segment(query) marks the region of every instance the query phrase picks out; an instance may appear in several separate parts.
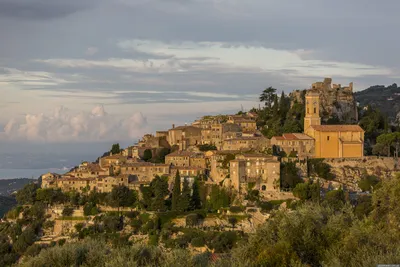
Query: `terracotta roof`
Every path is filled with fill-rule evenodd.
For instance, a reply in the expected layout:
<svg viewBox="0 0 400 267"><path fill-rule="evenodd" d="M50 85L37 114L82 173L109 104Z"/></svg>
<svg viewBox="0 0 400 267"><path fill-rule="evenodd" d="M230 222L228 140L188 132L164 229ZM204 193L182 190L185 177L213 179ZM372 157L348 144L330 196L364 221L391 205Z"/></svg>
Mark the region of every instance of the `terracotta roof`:
<svg viewBox="0 0 400 267"><path fill-rule="evenodd" d="M198 167L192 166L173 166L170 168L180 170L204 170L206 169Z"/></svg>
<svg viewBox="0 0 400 267"><path fill-rule="evenodd" d="M97 179L95 178L86 178L70 177L61 177L63 178L56 180L59 181L92 181Z"/></svg>
<svg viewBox="0 0 400 267"><path fill-rule="evenodd" d="M243 137L238 137L230 139L223 140L226 141L242 141L249 140L249 141L253 140L257 140L261 139L260 137L252 136L241 136Z"/></svg>
<svg viewBox="0 0 400 267"><path fill-rule="evenodd" d="M177 130L181 130L194 129L200 130L200 128L189 125L185 126L178 126L174 128L169 129L169 131Z"/></svg>
<svg viewBox="0 0 400 267"><path fill-rule="evenodd" d="M312 125L311 127L317 131L326 132L364 132L364 130L358 125Z"/></svg>
<svg viewBox="0 0 400 267"><path fill-rule="evenodd" d="M305 134L299 133L285 133L281 136L286 140L312 140L313 138Z"/></svg>
<svg viewBox="0 0 400 267"><path fill-rule="evenodd" d="M219 150L214 152L216 153L214 154L219 155L233 154L237 154L241 152L240 150Z"/></svg>
<svg viewBox="0 0 400 267"><path fill-rule="evenodd" d="M237 156L250 157L258 157L267 158L271 158L271 160L273 156L264 154L256 153L252 154L241 154Z"/></svg>
<svg viewBox="0 0 400 267"><path fill-rule="evenodd" d="M187 156L192 157L204 155L203 153L199 153L187 151L176 151L167 155L166 156L166 157L179 156Z"/></svg>
<svg viewBox="0 0 400 267"><path fill-rule="evenodd" d="M166 164L161 164L146 162L138 162L134 163L126 163L120 166L123 167L167 167L170 165Z"/></svg>

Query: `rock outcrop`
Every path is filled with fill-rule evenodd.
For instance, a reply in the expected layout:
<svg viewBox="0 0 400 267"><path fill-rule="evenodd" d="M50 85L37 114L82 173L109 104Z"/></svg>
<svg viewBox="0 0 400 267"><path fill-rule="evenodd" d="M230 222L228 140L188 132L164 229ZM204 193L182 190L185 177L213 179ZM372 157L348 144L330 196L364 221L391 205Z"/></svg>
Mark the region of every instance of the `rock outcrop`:
<svg viewBox="0 0 400 267"><path fill-rule="evenodd" d="M348 124L357 122L358 120L357 104L353 95L353 83L350 83L349 86L342 87L340 84L332 84L332 78L325 78L323 82L319 82L313 83L310 89L317 91L320 95L320 103L321 117L323 121L327 121L331 119L337 122ZM305 90L297 90L290 93L290 95L293 104L295 100L299 103L304 104L304 100Z"/></svg>
<svg viewBox="0 0 400 267"><path fill-rule="evenodd" d="M386 179L394 175L400 171L400 160L396 160L390 157L363 157L365 158L333 159L325 159L324 163L325 162L331 166L331 173L333 173L335 177L334 181L339 183L345 186L349 189L357 191L359 190L358 183L363 176L368 175L373 175L378 177L381 179Z"/></svg>

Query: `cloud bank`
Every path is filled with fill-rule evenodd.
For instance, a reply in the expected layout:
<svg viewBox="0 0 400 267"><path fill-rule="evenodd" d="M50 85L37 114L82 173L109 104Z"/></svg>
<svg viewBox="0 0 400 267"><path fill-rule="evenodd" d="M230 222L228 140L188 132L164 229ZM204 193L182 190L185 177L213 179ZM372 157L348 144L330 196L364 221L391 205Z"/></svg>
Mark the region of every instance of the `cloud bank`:
<svg viewBox="0 0 400 267"><path fill-rule="evenodd" d="M48 115L42 113L38 114L26 114L25 118L21 121L12 118L4 127L4 132L0 132L0 140L17 141L27 141L51 143L72 142L87 142L110 141L116 141L137 139L147 131L147 118L140 112L134 113L129 117L123 118L119 118L106 112L103 106L100 105L95 107L89 112L84 112L74 113L62 106L56 108L52 114Z"/></svg>

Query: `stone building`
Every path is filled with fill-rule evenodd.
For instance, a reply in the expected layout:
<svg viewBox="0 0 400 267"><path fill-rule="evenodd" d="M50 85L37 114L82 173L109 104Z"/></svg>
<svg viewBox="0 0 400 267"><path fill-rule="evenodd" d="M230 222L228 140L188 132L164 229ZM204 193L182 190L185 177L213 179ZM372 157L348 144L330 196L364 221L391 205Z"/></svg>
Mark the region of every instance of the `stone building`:
<svg viewBox="0 0 400 267"><path fill-rule="evenodd" d="M112 166L115 166L123 164L127 160L127 156L125 156L118 154L114 154L116 155L112 155L100 158L99 162L99 166L102 168L108 168Z"/></svg>
<svg viewBox="0 0 400 267"><path fill-rule="evenodd" d="M56 184L56 188L60 188L63 192L68 192L73 191L82 192L85 190L89 191L93 189L96 185L96 181L97 179L93 177L89 178L82 178L74 177L64 176L61 178L56 180L57 186Z"/></svg>
<svg viewBox="0 0 400 267"><path fill-rule="evenodd" d="M234 159L236 155L240 153L240 151L229 151L223 150L221 151L208 151L209 155L207 155L210 159L210 179L216 183L219 183L229 176L229 161Z"/></svg>
<svg viewBox="0 0 400 267"><path fill-rule="evenodd" d="M134 180L141 181L151 181L156 175L161 176L168 176L170 173L170 165L166 164L158 164L146 162L139 162L135 163L127 163L123 165L121 165L120 174L123 175L132 175Z"/></svg>
<svg viewBox="0 0 400 267"><path fill-rule="evenodd" d="M180 176L183 177L199 177L207 174L207 170L205 168L193 167L186 166L182 167L177 167L173 166L171 169L170 181L173 181L173 179L175 176L177 171L179 171Z"/></svg>
<svg viewBox="0 0 400 267"><path fill-rule="evenodd" d="M222 150L239 150L246 151L253 150L261 152L270 147L270 140L267 138L260 136L262 137L241 137L229 139L224 140L223 143Z"/></svg>
<svg viewBox="0 0 400 267"><path fill-rule="evenodd" d="M192 126L203 129L211 129L212 125L217 124L225 123L227 120L227 116L225 115L219 115L215 116L203 116L202 118L195 121L191 124Z"/></svg>
<svg viewBox="0 0 400 267"><path fill-rule="evenodd" d="M55 188L57 185L57 180L61 178L61 176L60 174L54 173L48 172L50 173L43 174L41 177L42 180L41 185L42 188Z"/></svg>
<svg viewBox="0 0 400 267"><path fill-rule="evenodd" d="M289 156L294 153L297 157L302 158L312 157L314 155L315 141L312 137L302 133L286 133L281 136L275 136L271 138L271 145L276 147L280 151L284 151L288 157Z"/></svg>
<svg viewBox="0 0 400 267"><path fill-rule="evenodd" d="M261 194L269 192L275 192L280 190L280 162L276 158L262 154L239 154L234 160L230 161L230 176L231 186L239 192L245 192L250 184L253 186L253 189L259 190Z"/></svg>
<svg viewBox="0 0 400 267"><path fill-rule="evenodd" d="M255 132L257 129L255 118L256 117L251 117L247 115L231 115L230 117L229 115L228 123L232 123L237 124L241 127L242 131L248 131Z"/></svg>
<svg viewBox="0 0 400 267"><path fill-rule="evenodd" d="M179 150L185 150L189 147L192 146L196 146L201 144L201 128L196 127L192 126L183 126L175 127L173 124L173 128L169 129L168 132L168 141L171 146L175 145L179 146Z"/></svg>
<svg viewBox="0 0 400 267"><path fill-rule="evenodd" d="M107 193L112 191L113 187L120 186L124 186L129 187L130 182L134 182L137 181L133 175L125 174L121 174L123 175L113 176L101 176L96 179L96 183L95 187L98 193L99 192L103 192Z"/></svg>
<svg viewBox="0 0 400 267"><path fill-rule="evenodd" d="M107 164L101 168L100 164L95 163L83 162L82 162L78 167L73 169L66 174L68 175L80 178L91 178L96 177L100 175L110 175L110 171L111 173L112 171L111 165Z"/></svg>
<svg viewBox="0 0 400 267"><path fill-rule="evenodd" d="M359 157L363 157L364 153L364 130L358 125L321 125L320 108L320 102L319 93L314 90L309 90L306 95L306 114L304 120L304 133L311 137L315 140L315 150L314 157L319 158L336 158Z"/></svg>
<svg viewBox="0 0 400 267"><path fill-rule="evenodd" d="M312 90L314 93L319 95L319 102L320 106L319 108L322 121L327 122L331 118L335 118L345 123L345 124L356 123L358 119L357 103L354 97L353 92L353 85L352 81L348 86L343 86L340 84L332 84L332 78L326 78L321 82L313 83L310 90L302 90L304 91L297 90L291 93L290 96L292 100L292 104L296 102L304 104L305 94Z"/></svg>
<svg viewBox="0 0 400 267"><path fill-rule="evenodd" d="M135 145L137 146L131 146L126 149L126 153L125 155L129 158L133 158L142 159L146 150L150 150L152 153L152 155L155 155L157 152L158 148L151 147L145 146L141 146Z"/></svg>
<svg viewBox="0 0 400 267"><path fill-rule="evenodd" d="M202 168L206 168L207 167L206 160L204 153L200 153L185 151L175 151L175 152L168 154L165 158L165 164L181 167L188 166L198 167Z"/></svg>
<svg viewBox="0 0 400 267"><path fill-rule="evenodd" d="M151 134L147 134L143 136L142 141L141 139L138 143L138 147L155 148L170 148L170 144L168 142L168 135L161 134L159 131L158 134L155 136Z"/></svg>
<svg viewBox="0 0 400 267"><path fill-rule="evenodd" d="M212 124L210 128L204 129L203 128L201 134L202 134L201 138L202 144L206 144L215 145L219 151L222 147L223 140L228 132L230 136L234 135L238 136L242 132L241 128L238 124L230 123L223 123L219 124Z"/></svg>

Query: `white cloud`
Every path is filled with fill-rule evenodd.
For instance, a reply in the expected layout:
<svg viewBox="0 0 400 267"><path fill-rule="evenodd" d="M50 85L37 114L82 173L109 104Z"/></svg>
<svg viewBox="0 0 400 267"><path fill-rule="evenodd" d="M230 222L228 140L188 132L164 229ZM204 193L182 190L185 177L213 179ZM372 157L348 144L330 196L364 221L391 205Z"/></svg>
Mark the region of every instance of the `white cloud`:
<svg viewBox="0 0 400 267"><path fill-rule="evenodd" d="M85 54L91 56L99 52L99 49L96 47L88 47Z"/></svg>
<svg viewBox="0 0 400 267"><path fill-rule="evenodd" d="M235 44L220 42L186 42L166 43L158 41L133 39L118 42L117 46L126 51L145 53L149 58L145 60L139 60L123 58L111 58L104 60L67 59L63 58L57 59L37 59L38 62L64 68L115 68L126 72L161 73L174 73L196 71L210 71L214 73L233 72L250 72L255 73L287 71L293 72L293 76L318 76L323 77L328 76L357 77L368 75L392 75L393 71L388 68L363 64L313 59L308 59L303 57L318 54L311 50L300 49L292 51L267 48L257 44L249 45Z"/></svg>
<svg viewBox="0 0 400 267"><path fill-rule="evenodd" d="M103 106L97 106L93 108L91 112L84 112L74 113L62 106L55 109L52 114L46 115L42 113L38 114L27 114L21 122L11 118L4 128L4 132L0 133L0 139L4 139L7 141L18 141L23 140L37 142L44 142L48 143L59 142L71 142L111 141L130 140L135 139L143 135L147 130L147 120L142 113L138 112L127 118L121 118L108 114L105 110Z"/></svg>
<svg viewBox="0 0 400 267"><path fill-rule="evenodd" d="M68 81L52 73L40 71L22 71L18 69L14 68L1 68L5 73L0 75L0 85L3 84L8 85L6 84L17 83L27 86L36 86L40 85L45 86L49 86L61 84L71 83L73 81Z"/></svg>

